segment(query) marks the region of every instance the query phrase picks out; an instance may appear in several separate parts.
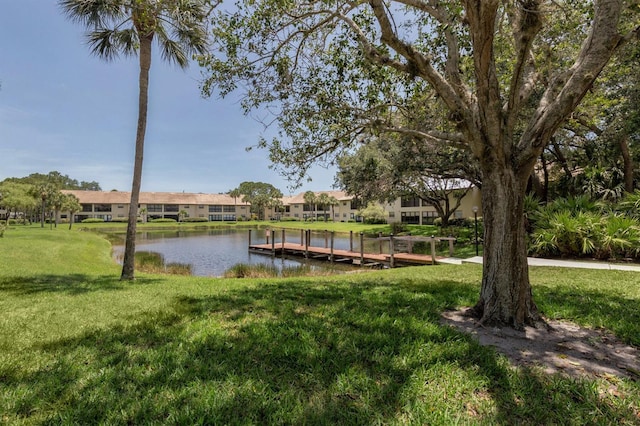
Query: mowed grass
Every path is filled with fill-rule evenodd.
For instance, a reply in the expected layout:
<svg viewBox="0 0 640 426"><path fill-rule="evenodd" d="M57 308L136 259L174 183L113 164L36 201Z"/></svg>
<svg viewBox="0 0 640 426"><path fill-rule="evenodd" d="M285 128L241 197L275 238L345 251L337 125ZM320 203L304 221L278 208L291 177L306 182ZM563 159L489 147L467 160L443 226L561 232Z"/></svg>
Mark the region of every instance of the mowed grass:
<svg viewBox="0 0 640 426"><path fill-rule="evenodd" d="M474 303L478 294L481 269L477 265L422 267L323 277L276 279L219 279L141 274L133 284L118 281L120 268L111 261L109 242L90 232L17 227L10 229L0 243L0 423L12 424L389 424L639 424L640 386L637 381L609 377L579 380L547 375L535 369L515 369L491 348L480 346L470 337L438 323L442 310ZM545 314L611 330L627 342L640 346L640 273L536 268L531 272L536 300Z"/></svg>

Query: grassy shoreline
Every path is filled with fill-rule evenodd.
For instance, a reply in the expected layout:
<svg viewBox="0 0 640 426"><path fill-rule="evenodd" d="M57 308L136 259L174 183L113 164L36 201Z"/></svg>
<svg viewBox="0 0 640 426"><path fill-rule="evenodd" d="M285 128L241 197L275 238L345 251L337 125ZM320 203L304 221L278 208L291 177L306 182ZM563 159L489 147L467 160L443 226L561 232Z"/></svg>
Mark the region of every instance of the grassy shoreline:
<svg viewBox="0 0 640 426"><path fill-rule="evenodd" d="M482 269L476 265L405 268L339 276L277 279L221 279L143 274L133 283L119 282L119 267L111 261L109 241L92 232L20 226L10 229L0 243L0 420L8 424L142 423L205 424L495 424L637 424L640 404L640 383L609 377L591 380L575 380L531 370L512 369L493 349L479 346L470 337L438 324L441 310L475 303ZM626 341L640 347L640 275L632 272L569 270L532 268L531 277L537 303L547 316L568 319L587 326L607 328Z"/></svg>

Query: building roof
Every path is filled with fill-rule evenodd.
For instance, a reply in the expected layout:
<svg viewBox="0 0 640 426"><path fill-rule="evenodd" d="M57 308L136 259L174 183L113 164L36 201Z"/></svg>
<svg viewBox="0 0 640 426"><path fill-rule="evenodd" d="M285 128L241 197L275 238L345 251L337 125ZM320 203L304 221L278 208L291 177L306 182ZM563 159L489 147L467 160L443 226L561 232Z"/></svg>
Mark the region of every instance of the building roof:
<svg viewBox="0 0 640 426"><path fill-rule="evenodd" d="M195 205L249 205L249 203L243 202L240 197L236 199L226 194L183 193L167 192L140 192L139 204L172 204ZM61 192L75 195L79 199L80 203L89 204L130 204L131 192L111 191L64 190Z"/></svg>

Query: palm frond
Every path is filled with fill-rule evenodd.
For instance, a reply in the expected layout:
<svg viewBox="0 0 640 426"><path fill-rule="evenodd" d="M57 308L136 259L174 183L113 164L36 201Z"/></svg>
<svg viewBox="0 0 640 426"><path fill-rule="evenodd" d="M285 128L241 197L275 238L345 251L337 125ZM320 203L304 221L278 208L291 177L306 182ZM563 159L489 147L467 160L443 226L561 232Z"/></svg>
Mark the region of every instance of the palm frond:
<svg viewBox="0 0 640 426"><path fill-rule="evenodd" d="M103 28L111 26L119 21L127 18L125 7L125 2L121 0L59 0L59 5L70 20L77 22L88 28Z"/></svg>
<svg viewBox="0 0 640 426"><path fill-rule="evenodd" d="M180 43L171 39L163 39L160 45L161 51L161 57L166 61L175 63L182 68L188 67L189 63L189 59L186 54Z"/></svg>
<svg viewBox="0 0 640 426"><path fill-rule="evenodd" d="M116 59L119 55L119 44L116 35L117 31L108 29L100 29L87 34L88 40L87 42L90 48L91 53L108 61Z"/></svg>

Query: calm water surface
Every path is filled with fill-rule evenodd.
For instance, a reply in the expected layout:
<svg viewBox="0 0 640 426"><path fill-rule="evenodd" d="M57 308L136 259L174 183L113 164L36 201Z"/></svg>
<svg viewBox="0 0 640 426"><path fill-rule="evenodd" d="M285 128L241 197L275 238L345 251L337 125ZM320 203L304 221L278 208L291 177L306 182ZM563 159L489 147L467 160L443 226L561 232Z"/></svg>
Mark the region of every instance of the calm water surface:
<svg viewBox="0 0 640 426"><path fill-rule="evenodd" d="M328 267L328 263L322 262L314 262L306 259L273 257L248 252L249 230L217 229L204 231L176 231L148 232L138 233L136 241L136 250L156 252L163 255L166 263L182 263L192 265L192 274L199 276L222 276L226 270L239 263L273 265L279 268L295 266L306 264L316 268ZM334 249L350 249L349 235L334 236ZM312 233L311 245L325 247L325 242L329 245L329 237L325 238L324 232ZM265 230L252 229L252 244L266 243ZM287 242L300 243L300 231L288 230L285 237ZM114 254L121 257L124 246L114 246ZM276 231L276 242L281 242L281 231ZM359 243L354 235L354 250L359 250Z"/></svg>

